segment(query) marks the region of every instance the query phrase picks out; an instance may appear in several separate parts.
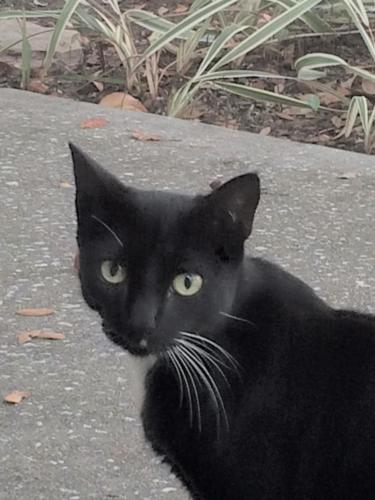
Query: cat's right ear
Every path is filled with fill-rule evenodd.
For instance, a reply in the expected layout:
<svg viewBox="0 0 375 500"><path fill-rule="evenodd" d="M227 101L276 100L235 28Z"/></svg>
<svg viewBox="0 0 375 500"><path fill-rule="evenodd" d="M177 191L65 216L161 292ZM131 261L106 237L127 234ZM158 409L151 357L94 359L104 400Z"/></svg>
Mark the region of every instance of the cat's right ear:
<svg viewBox="0 0 375 500"><path fill-rule="evenodd" d="M120 183L115 177L101 167L98 163L85 153L77 146L70 142L69 145L71 151L72 157L77 194L84 195L95 198L104 196L106 193L110 193L112 188L118 187Z"/></svg>
<svg viewBox="0 0 375 500"><path fill-rule="evenodd" d="M250 173L238 176L222 184L218 183L212 187L213 191L206 198L211 206L225 213L232 224L238 228L243 239L247 239L252 230L253 221L260 197L260 181L257 173Z"/></svg>

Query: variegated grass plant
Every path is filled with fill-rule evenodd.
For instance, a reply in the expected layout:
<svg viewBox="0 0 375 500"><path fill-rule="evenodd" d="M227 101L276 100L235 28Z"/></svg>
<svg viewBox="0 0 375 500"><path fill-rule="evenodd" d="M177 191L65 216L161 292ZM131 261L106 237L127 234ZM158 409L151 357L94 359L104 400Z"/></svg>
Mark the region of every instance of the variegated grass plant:
<svg viewBox="0 0 375 500"><path fill-rule="evenodd" d="M203 88L208 87L232 93L247 99L264 100L292 106L319 108L319 100L316 95L304 100L251 86L254 79L296 79L308 82L324 78L328 67L340 66L350 73L366 80L375 81L375 75L368 70L352 65L333 54L314 53L305 55L296 61L297 78L247 68L247 62L252 52L261 47L285 38L285 31L289 29L293 37L333 34L337 28L335 21L338 12L355 26L375 63L375 46L371 28L370 5L361 0L340 0L326 3L322 0L195 0L186 14L179 16L178 23L142 9L120 9L119 0L108 0L105 6L95 0L67 0L61 11L10 11L0 12L0 18L19 17L48 17L56 19L56 25L44 61L44 67L47 72L51 65L63 31L72 24L100 37L113 45L124 69L126 89L131 90L145 80L153 99L157 96L161 79L167 72L179 74L185 81L170 98L168 110L171 116L181 115L188 104L192 102ZM348 109L348 119L345 134L350 133L359 118L363 126L363 103L356 100L351 103ZM148 32L148 45L140 54L133 35L137 25ZM162 68L160 55L168 52L168 65ZM268 14L264 23L258 22L263 13ZM27 54L27 36L23 35L23 43ZM303 35L294 26L299 26L304 23ZM373 123L373 119L369 119L366 126Z"/></svg>

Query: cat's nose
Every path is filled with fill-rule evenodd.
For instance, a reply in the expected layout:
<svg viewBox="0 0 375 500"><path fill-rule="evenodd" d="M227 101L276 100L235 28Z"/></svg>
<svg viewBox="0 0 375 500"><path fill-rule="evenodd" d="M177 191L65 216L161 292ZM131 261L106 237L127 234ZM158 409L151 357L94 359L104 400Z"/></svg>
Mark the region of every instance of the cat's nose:
<svg viewBox="0 0 375 500"><path fill-rule="evenodd" d="M145 339L152 335L152 334L155 329L156 325L157 307L154 301L150 300L145 300L143 297L142 300L139 300L133 304L129 320L129 322L137 340Z"/></svg>

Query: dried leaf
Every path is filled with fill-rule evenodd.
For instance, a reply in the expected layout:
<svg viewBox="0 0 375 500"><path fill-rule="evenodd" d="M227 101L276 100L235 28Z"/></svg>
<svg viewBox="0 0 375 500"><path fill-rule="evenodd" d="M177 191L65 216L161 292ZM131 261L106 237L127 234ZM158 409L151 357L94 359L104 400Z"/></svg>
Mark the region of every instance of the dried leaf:
<svg viewBox="0 0 375 500"><path fill-rule="evenodd" d="M107 119L99 117L95 118L93 118L85 120L80 123L80 128L84 129L101 128L107 125L109 122Z"/></svg>
<svg viewBox="0 0 375 500"><path fill-rule="evenodd" d="M318 135L318 142L322 143L326 143L331 140L331 136L327 135L329 134L322 133Z"/></svg>
<svg viewBox="0 0 375 500"><path fill-rule="evenodd" d="M318 96L321 104L326 106L332 104L340 102L342 102L343 99L336 95L332 93L328 92L322 92L318 93Z"/></svg>
<svg viewBox="0 0 375 500"><path fill-rule="evenodd" d="M295 46L294 44L290 44L281 51L285 63L290 65L292 67L296 58L295 55Z"/></svg>
<svg viewBox="0 0 375 500"><path fill-rule="evenodd" d="M52 340L64 340L65 338L64 334L52 331L34 330L30 331L27 331L20 333L17 337L19 344L23 344L28 342L32 340L34 338L38 338Z"/></svg>
<svg viewBox="0 0 375 500"><path fill-rule="evenodd" d="M18 341L19 344L23 344L31 340L30 332L26 332L19 333L17 337Z"/></svg>
<svg viewBox="0 0 375 500"><path fill-rule="evenodd" d="M103 97L99 103L100 105L113 108L119 108L124 110L137 111L147 112L147 110L143 104L137 99L130 95L123 92L114 92Z"/></svg>
<svg viewBox="0 0 375 500"><path fill-rule="evenodd" d="M174 10L175 13L183 13L187 11L188 10L188 6L183 4L177 4L176 8Z"/></svg>
<svg viewBox="0 0 375 500"><path fill-rule="evenodd" d="M282 111L284 112L276 112L276 115L281 118L285 120L291 121L294 120L294 117L290 115L287 111Z"/></svg>
<svg viewBox="0 0 375 500"><path fill-rule="evenodd" d="M26 87L27 90L30 91L37 93L46 94L49 90L47 86L41 80L37 79L31 79L28 83Z"/></svg>
<svg viewBox="0 0 375 500"><path fill-rule="evenodd" d="M209 183L210 188L213 190L215 190L219 188L223 183L221 180L217 179L214 180Z"/></svg>
<svg viewBox="0 0 375 500"><path fill-rule="evenodd" d="M63 182L60 182L59 186L62 188L72 188L73 186L73 185L66 181L61 181Z"/></svg>
<svg viewBox="0 0 375 500"><path fill-rule="evenodd" d="M268 127L263 128L259 133L259 135L266 136L268 136L269 135L271 131L271 127L268 126Z"/></svg>
<svg viewBox="0 0 375 500"><path fill-rule="evenodd" d="M73 266L76 271L79 272L80 268L80 261L79 254L79 250L77 250L77 252L74 257L74 261Z"/></svg>
<svg viewBox="0 0 375 500"><path fill-rule="evenodd" d="M337 128L341 128L343 126L343 122L342 119L337 116L333 116L331 119L332 124Z"/></svg>
<svg viewBox="0 0 375 500"><path fill-rule="evenodd" d="M159 16L162 16L169 12L169 9L167 7L163 6L161 6L158 10L158 12L157 10Z"/></svg>
<svg viewBox="0 0 375 500"><path fill-rule="evenodd" d="M373 96L374 94L375 96L375 82L373 82L369 80L363 80L362 83L362 89L365 94Z"/></svg>
<svg viewBox="0 0 375 500"><path fill-rule="evenodd" d="M16 312L17 315L34 317L47 316L54 314L56 312L52 309L48 308L24 308L17 311Z"/></svg>
<svg viewBox="0 0 375 500"><path fill-rule="evenodd" d="M5 77L10 76L13 74L17 73L19 70L15 65L11 64L9 59L8 62L2 61L0 61L0 76L4 76Z"/></svg>
<svg viewBox="0 0 375 500"><path fill-rule="evenodd" d="M11 404L17 404L21 402L24 398L27 398L31 396L31 393L26 391L21 391L15 390L5 396L4 397L4 401Z"/></svg>
<svg viewBox="0 0 375 500"><path fill-rule="evenodd" d="M313 115L313 110L310 108L304 108L296 106L292 106L292 107L285 108L284 112L288 115L291 116L301 116L312 117Z"/></svg>
<svg viewBox="0 0 375 500"><path fill-rule="evenodd" d="M341 83L340 87L347 90L350 90L352 86L354 81L357 77L358 76L354 75L347 80Z"/></svg>
<svg viewBox="0 0 375 500"><path fill-rule="evenodd" d="M338 175L337 178L340 179L346 180L347 179L352 179L357 177L357 173L355 172L350 172L350 171Z"/></svg>
<svg viewBox="0 0 375 500"><path fill-rule="evenodd" d="M147 133L142 132L142 131L137 130L133 132L131 137L134 139L141 141L159 141L161 140L161 136L157 134Z"/></svg>
<svg viewBox="0 0 375 500"><path fill-rule="evenodd" d="M99 92L102 92L104 89L104 84L102 82L98 81L92 81L92 84L96 87Z"/></svg>

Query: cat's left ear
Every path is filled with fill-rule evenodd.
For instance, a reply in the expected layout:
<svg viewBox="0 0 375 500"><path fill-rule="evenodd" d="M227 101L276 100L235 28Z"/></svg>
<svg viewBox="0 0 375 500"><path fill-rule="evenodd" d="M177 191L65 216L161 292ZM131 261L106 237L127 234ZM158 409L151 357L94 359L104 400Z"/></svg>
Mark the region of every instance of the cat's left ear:
<svg viewBox="0 0 375 500"><path fill-rule="evenodd" d="M237 224L241 227L244 240L250 235L256 210L260 197L260 179L256 173L249 173L234 178L218 187L207 197L210 205L225 210L235 224Z"/></svg>

